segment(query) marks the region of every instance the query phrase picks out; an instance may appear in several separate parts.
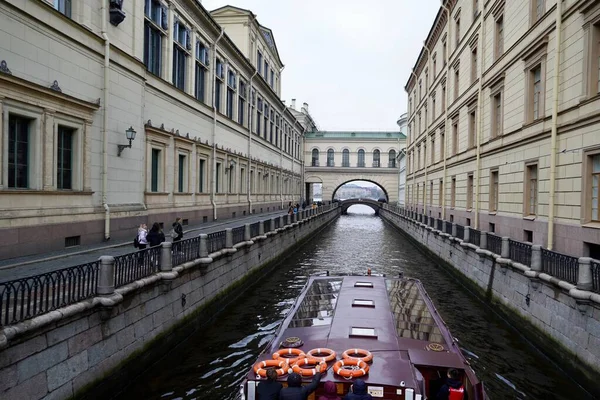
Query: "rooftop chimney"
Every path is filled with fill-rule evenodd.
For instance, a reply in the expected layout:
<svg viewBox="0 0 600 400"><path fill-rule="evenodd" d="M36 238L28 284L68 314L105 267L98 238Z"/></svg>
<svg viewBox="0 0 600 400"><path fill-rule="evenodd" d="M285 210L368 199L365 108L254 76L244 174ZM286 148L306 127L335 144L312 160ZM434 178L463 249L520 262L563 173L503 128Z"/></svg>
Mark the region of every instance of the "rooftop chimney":
<svg viewBox="0 0 600 400"><path fill-rule="evenodd" d="M308 114L308 103L304 102L306 103L303 103L303 107L301 109L302 113L307 114Z"/></svg>
<svg viewBox="0 0 600 400"><path fill-rule="evenodd" d="M291 106L291 108L295 110L296 104L296 99L292 99Z"/></svg>

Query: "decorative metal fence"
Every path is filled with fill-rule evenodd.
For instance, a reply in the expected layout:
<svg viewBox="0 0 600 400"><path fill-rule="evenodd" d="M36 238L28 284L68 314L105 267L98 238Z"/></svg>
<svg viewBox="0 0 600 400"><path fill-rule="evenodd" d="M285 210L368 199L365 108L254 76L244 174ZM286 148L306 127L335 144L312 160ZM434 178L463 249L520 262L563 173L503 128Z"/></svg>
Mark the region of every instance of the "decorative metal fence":
<svg viewBox="0 0 600 400"><path fill-rule="evenodd" d="M437 229L438 231L442 231L443 229L443 220L439 219L437 219Z"/></svg>
<svg viewBox="0 0 600 400"><path fill-rule="evenodd" d="M456 225L456 237L462 239L464 239L464 226L457 224Z"/></svg>
<svg viewBox="0 0 600 400"><path fill-rule="evenodd" d="M200 236L188 239L174 242L172 244L172 265L175 266L200 258Z"/></svg>
<svg viewBox="0 0 600 400"><path fill-rule="evenodd" d="M273 230L281 228L281 218L278 217L274 219L274 226L272 228ZM283 217L287 219L287 216Z"/></svg>
<svg viewBox="0 0 600 400"><path fill-rule="evenodd" d="M153 247L115 257L115 287L119 287L135 281L142 278L150 275L158 271L160 265L161 245Z"/></svg>
<svg viewBox="0 0 600 400"><path fill-rule="evenodd" d="M579 264L578 258L558 253L542 248L542 271L557 278L573 284L577 284Z"/></svg>
<svg viewBox="0 0 600 400"><path fill-rule="evenodd" d="M476 229L470 228L469 237L469 243L473 244L477 246L480 246L480 243L481 231Z"/></svg>
<svg viewBox="0 0 600 400"><path fill-rule="evenodd" d="M264 220L264 231L266 232L270 232L272 229L271 225L272 220L270 219L266 219L268 220Z"/></svg>
<svg viewBox="0 0 600 400"><path fill-rule="evenodd" d="M94 296L96 294L99 271L99 261L92 262L47 273L31 277L0 283L0 326L14 324Z"/></svg>
<svg viewBox="0 0 600 400"><path fill-rule="evenodd" d="M496 254L500 255L501 254L502 246L502 238L498 236L488 232L487 237L487 249L493 253Z"/></svg>
<svg viewBox="0 0 600 400"><path fill-rule="evenodd" d="M452 223L451 223L448 221L444 221L444 232L449 235L453 234L452 233Z"/></svg>
<svg viewBox="0 0 600 400"><path fill-rule="evenodd" d="M527 266L531 266L531 245L510 239L509 238L510 259L520 263Z"/></svg>
<svg viewBox="0 0 600 400"><path fill-rule="evenodd" d="M593 259L591 263L592 281L592 291L597 292L595 293L600 293L600 261L594 260Z"/></svg>
<svg viewBox="0 0 600 400"><path fill-rule="evenodd" d="M240 243L244 241L245 231L245 226L241 226L232 229L233 245Z"/></svg>
<svg viewBox="0 0 600 400"><path fill-rule="evenodd" d="M429 226L432 226L430 227L435 228L435 220L434 218L430 216L428 220L429 222Z"/></svg>
<svg viewBox="0 0 600 400"><path fill-rule="evenodd" d="M257 222L250 225L250 235L252 238L258 236L259 234L260 228L259 230L260 222Z"/></svg>
<svg viewBox="0 0 600 400"><path fill-rule="evenodd" d="M217 232L209 233L207 236L207 244L208 252L211 253L218 251L226 247L226 231L225 230Z"/></svg>

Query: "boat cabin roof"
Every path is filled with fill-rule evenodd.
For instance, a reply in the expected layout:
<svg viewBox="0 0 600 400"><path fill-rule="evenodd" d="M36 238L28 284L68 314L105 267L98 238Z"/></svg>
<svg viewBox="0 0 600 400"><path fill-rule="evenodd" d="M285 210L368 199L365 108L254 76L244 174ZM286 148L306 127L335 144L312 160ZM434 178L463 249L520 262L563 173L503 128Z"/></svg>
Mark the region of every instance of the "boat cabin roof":
<svg viewBox="0 0 600 400"><path fill-rule="evenodd" d="M368 349L374 356L368 375L363 378L367 383L398 386L404 381L406 387L416 388L422 379L412 366L452 367L461 369L465 368L464 360L441 318L418 280L410 279L395 279L371 276L332 276L328 277L311 277L292 310L285 319L277 336L262 359L266 359L279 349L282 342L288 337L298 337L305 343L299 348L305 352L315 348L327 348L335 351L339 360L344 351L350 349ZM346 381L329 370L322 380Z"/></svg>

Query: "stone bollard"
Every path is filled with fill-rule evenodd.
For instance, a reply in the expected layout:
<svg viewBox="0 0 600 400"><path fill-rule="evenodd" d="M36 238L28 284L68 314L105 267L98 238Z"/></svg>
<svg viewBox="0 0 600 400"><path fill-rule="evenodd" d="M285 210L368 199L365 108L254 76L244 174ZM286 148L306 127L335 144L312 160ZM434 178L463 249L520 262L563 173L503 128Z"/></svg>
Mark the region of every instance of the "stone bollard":
<svg viewBox="0 0 600 400"><path fill-rule="evenodd" d="M578 260L579 264L578 273L577 285L576 285L578 289L583 290L590 291L593 285L592 283L592 279L591 258L587 257L580 257Z"/></svg>
<svg viewBox="0 0 600 400"><path fill-rule="evenodd" d="M290 225L292 222L292 215L288 214L285 223L282 223L282 227L286 225Z"/></svg>
<svg viewBox="0 0 600 400"><path fill-rule="evenodd" d="M469 226L465 226L464 229L464 236L463 241L467 243L470 243L470 238L471 230Z"/></svg>
<svg viewBox="0 0 600 400"><path fill-rule="evenodd" d="M207 258L208 256L208 248L207 241L208 235L206 234L200 234L199 254L200 258Z"/></svg>
<svg viewBox="0 0 600 400"><path fill-rule="evenodd" d="M481 231L480 238L480 248L483 249L487 249L487 232L483 231Z"/></svg>
<svg viewBox="0 0 600 400"><path fill-rule="evenodd" d="M172 271L173 266L172 261L172 242L166 241L161 244L160 272L165 272Z"/></svg>
<svg viewBox="0 0 600 400"><path fill-rule="evenodd" d="M244 241L249 242L247 241L251 241L251 231L250 224L245 224L244 227L245 227L244 234Z"/></svg>
<svg viewBox="0 0 600 400"><path fill-rule="evenodd" d="M501 248L501 257L505 259L509 259L510 257L510 248L509 237L504 237L506 236L502 237Z"/></svg>
<svg viewBox="0 0 600 400"><path fill-rule="evenodd" d="M271 217L270 227L270 231L275 231L275 222L276 218L274 216L272 219ZM277 217L280 218L282 217Z"/></svg>
<svg viewBox="0 0 600 400"><path fill-rule="evenodd" d="M99 273L97 287L97 293L100 295L110 295L114 294L115 286L115 258L111 256L102 256L98 259L100 260Z"/></svg>
<svg viewBox="0 0 600 400"><path fill-rule="evenodd" d="M233 246L233 241L232 228L227 228L225 229L226 233L226 242L225 247L228 248L232 248Z"/></svg>
<svg viewBox="0 0 600 400"><path fill-rule="evenodd" d="M264 225L264 221L262 220L260 221L259 222L259 236L263 236L265 234Z"/></svg>
<svg viewBox="0 0 600 400"><path fill-rule="evenodd" d="M456 223L452 223L451 236L456 237L457 235L457 227Z"/></svg>
<svg viewBox="0 0 600 400"><path fill-rule="evenodd" d="M541 246L539 245L532 245L531 249L531 267L530 267L532 271L541 272L542 270L542 259Z"/></svg>

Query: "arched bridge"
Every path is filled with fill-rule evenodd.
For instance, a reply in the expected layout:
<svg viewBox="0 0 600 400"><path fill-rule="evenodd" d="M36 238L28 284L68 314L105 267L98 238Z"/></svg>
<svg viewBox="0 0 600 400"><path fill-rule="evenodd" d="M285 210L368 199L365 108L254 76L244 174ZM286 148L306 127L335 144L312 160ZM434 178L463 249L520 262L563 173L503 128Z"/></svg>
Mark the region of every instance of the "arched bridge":
<svg viewBox="0 0 600 400"><path fill-rule="evenodd" d="M339 206L341 207L341 211L342 215L346 215L347 211L350 206L358 204L365 205L371 207L374 211L377 216L381 207L383 203L375 200L369 199L362 199L358 198L356 199L347 199L339 202Z"/></svg>

